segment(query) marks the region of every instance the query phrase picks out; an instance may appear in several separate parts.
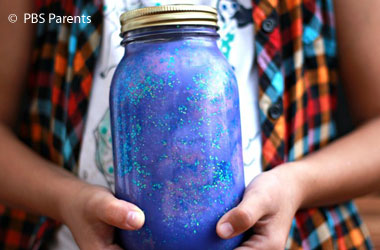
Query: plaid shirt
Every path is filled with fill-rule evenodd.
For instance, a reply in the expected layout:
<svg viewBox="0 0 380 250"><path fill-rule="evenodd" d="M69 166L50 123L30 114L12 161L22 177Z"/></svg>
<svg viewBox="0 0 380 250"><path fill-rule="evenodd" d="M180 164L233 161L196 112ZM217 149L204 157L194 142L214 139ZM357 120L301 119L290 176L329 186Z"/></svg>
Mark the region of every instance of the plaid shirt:
<svg viewBox="0 0 380 250"><path fill-rule="evenodd" d="M331 142L337 136L333 116L336 109L337 57L334 20L332 0L253 0L253 18L256 29L256 50L260 92L259 100L263 150L263 164L265 171L282 163L299 159ZM80 142L84 126L95 61L99 51L102 19L101 4L86 0L47 1L36 1L41 12L61 15L82 15L91 16L91 24L38 24L32 72L30 76L27 107L20 131L20 138L42 156L74 172L77 165ZM293 221L286 247L288 249L372 249L368 234L352 201L341 205L299 211ZM43 240L48 237L57 224L49 219L30 215L0 205L0 249L37 249Z"/></svg>

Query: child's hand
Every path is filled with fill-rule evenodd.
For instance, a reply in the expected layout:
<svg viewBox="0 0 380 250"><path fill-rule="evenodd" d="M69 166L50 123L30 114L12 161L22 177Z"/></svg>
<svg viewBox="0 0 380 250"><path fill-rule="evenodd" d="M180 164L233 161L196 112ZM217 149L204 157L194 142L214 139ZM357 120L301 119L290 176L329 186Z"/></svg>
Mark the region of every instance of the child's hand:
<svg viewBox="0 0 380 250"><path fill-rule="evenodd" d="M142 227L145 219L144 214L138 207L130 203L118 199L108 190L99 186L85 184L81 190L77 193L72 195L72 199L64 201L65 202L61 207L61 212L63 221L70 229L78 245L82 250L113 249L122 249L114 244L113 232L115 227L127 230L136 230Z"/></svg>
<svg viewBox="0 0 380 250"><path fill-rule="evenodd" d="M301 195L298 192L293 180L286 175L286 171L281 171L271 170L260 175L252 181L246 189L242 202L222 217L217 224L217 232L220 237L225 238L231 238L252 228L254 234L236 250L261 249L271 249L273 250L284 249L294 215L299 207Z"/></svg>

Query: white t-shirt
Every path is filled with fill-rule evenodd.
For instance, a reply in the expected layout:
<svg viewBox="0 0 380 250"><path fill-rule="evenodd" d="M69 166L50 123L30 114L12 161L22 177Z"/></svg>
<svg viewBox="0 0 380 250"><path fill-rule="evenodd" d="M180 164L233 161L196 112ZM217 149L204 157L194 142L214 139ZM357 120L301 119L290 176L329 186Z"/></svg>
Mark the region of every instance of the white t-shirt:
<svg viewBox="0 0 380 250"><path fill-rule="evenodd" d="M234 69L238 82L240 105L244 169L245 181L246 185L261 172L261 146L258 110L258 96L257 73L254 67L254 27L252 19L252 11L251 0L170 0L166 1L148 0L104 0L104 13L103 36L101 48L95 71L85 130L80 154L79 167L79 177L90 183L104 186L114 190L114 175L110 122L109 101L109 91L114 70L124 54L124 49L121 45L119 16L125 11L143 7L172 4L200 4L207 5L217 8L219 15L219 33L221 37L217 44ZM53 241L49 246L50 249L67 250L78 249L67 226L62 226L57 232Z"/></svg>

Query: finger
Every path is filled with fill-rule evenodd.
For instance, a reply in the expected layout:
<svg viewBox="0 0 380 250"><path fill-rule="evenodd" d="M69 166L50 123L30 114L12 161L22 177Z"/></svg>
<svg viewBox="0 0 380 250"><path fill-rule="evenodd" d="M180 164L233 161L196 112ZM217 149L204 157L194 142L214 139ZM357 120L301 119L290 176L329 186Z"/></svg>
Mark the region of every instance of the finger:
<svg viewBox="0 0 380 250"><path fill-rule="evenodd" d="M111 194L104 197L100 202L99 206L96 213L98 218L108 224L122 229L129 230L136 230L142 227L144 223L145 219L145 215L137 206L133 204L116 198Z"/></svg>
<svg viewBox="0 0 380 250"><path fill-rule="evenodd" d="M217 234L222 238L226 239L231 238L235 236L244 232L253 226L258 220L264 216L267 212L265 208L266 199L258 194L247 192L244 196L242 201L239 205L228 212L220 219L217 225Z"/></svg>
<svg viewBox="0 0 380 250"><path fill-rule="evenodd" d="M114 244L109 246L108 246L103 249L107 250L124 250L119 246Z"/></svg>
<svg viewBox="0 0 380 250"><path fill-rule="evenodd" d="M262 250L271 249L276 250L276 248L267 248L269 247L268 244L265 244L267 238L265 237L267 236L259 235L253 235L246 241L241 244L242 245L238 247L233 250Z"/></svg>
<svg viewBox="0 0 380 250"><path fill-rule="evenodd" d="M115 244L106 244L103 242L99 241L99 239L97 239L97 242L88 242L85 244L81 244L79 245L80 249L97 250L122 250L124 249Z"/></svg>
<svg viewBox="0 0 380 250"><path fill-rule="evenodd" d="M285 249L286 240L283 240L282 237L276 237L281 235L275 233L272 234L268 236L262 235L255 235L251 236L248 240L244 242L238 247L233 250L265 250L269 249L274 250L281 250Z"/></svg>
<svg viewBox="0 0 380 250"><path fill-rule="evenodd" d="M248 240L244 242L238 247L233 250L259 250L264 249L266 248L262 248L266 245L262 243L265 242L265 236L261 235L252 235Z"/></svg>
<svg viewBox="0 0 380 250"><path fill-rule="evenodd" d="M292 222L290 221L284 221L281 217L283 216L274 217L269 221L267 223L261 224L261 222L255 225L254 230L254 234L246 241L241 244L241 246L233 250L248 250L246 249L255 250L261 250L271 249L276 250L285 249L286 242L288 237L290 227L289 229L288 225Z"/></svg>

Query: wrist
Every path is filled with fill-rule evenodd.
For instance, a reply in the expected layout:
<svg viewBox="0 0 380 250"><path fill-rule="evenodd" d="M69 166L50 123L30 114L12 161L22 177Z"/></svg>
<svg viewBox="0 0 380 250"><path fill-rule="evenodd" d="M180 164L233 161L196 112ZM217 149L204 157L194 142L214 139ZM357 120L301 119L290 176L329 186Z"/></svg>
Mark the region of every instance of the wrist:
<svg viewBox="0 0 380 250"><path fill-rule="evenodd" d="M288 162L290 163L285 163L273 169L273 174L277 175L277 179L278 177L284 185L284 189L286 189L288 193L289 201L295 212L304 206L305 199L308 188L305 184L304 180L300 171L299 163L295 162Z"/></svg>

